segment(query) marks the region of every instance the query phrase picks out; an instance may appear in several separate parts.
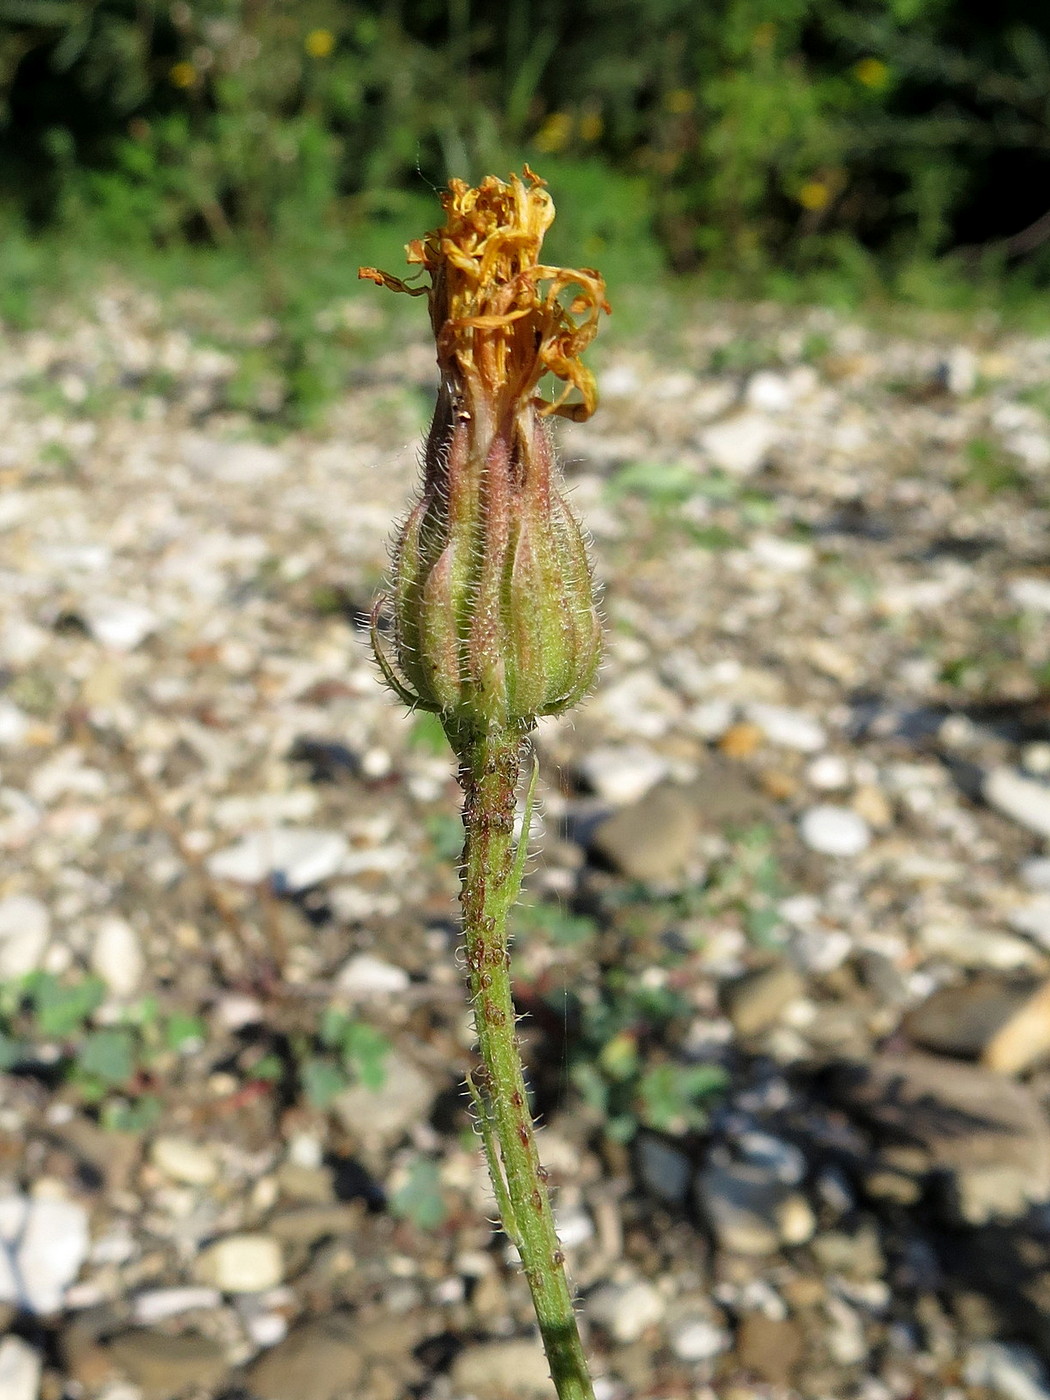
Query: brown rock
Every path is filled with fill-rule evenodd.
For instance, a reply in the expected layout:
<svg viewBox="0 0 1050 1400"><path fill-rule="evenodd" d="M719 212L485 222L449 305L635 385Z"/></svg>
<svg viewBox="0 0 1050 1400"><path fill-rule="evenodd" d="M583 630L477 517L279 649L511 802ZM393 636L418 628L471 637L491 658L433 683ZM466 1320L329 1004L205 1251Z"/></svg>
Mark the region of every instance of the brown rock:
<svg viewBox="0 0 1050 1400"><path fill-rule="evenodd" d="M467 1393L489 1400L517 1400L524 1396L548 1397L553 1389L549 1367L539 1340L516 1339L505 1341L495 1341L469 1347L457 1356L451 1371L451 1380L456 1394Z"/></svg>
<svg viewBox="0 0 1050 1400"><path fill-rule="evenodd" d="M324 1238L354 1233L360 1226L364 1208L355 1203L347 1204L335 1202L331 1204L308 1204L280 1211L270 1218L267 1225L268 1232L283 1244L298 1245L312 1245Z"/></svg>
<svg viewBox="0 0 1050 1400"><path fill-rule="evenodd" d="M732 725L723 735L719 743L720 750L727 757L733 759L743 759L752 756L762 744L764 737L762 729L756 724L746 721L741 721Z"/></svg>
<svg viewBox="0 0 1050 1400"><path fill-rule="evenodd" d="M758 1034L774 1025L784 1010L805 992L805 983L794 967L785 962L780 962L746 974L726 989L723 998L726 1012L738 1035L747 1037Z"/></svg>
<svg viewBox="0 0 1050 1400"><path fill-rule="evenodd" d="M696 811L683 789L666 782L653 789L642 799L622 809L599 824L591 840L593 850L614 869L627 878L645 882L661 882L675 879L683 873L694 847L699 825Z"/></svg>
<svg viewBox="0 0 1050 1400"><path fill-rule="evenodd" d="M902 1029L911 1040L924 1048L945 1054L974 1058L981 1055L1003 1027L1010 1023L1031 994L1032 984L996 975L984 975L964 984L939 988L904 1018Z"/></svg>
<svg viewBox="0 0 1050 1400"><path fill-rule="evenodd" d="M883 1156L890 1169L939 1177L948 1185L952 1214L970 1224L1022 1216L1030 1204L1050 1200L1050 1129L1038 1098L1026 1087L982 1068L931 1055L881 1055L867 1064L848 1067L838 1077L838 1090L847 1106L872 1126L883 1140Z"/></svg>
<svg viewBox="0 0 1050 1400"><path fill-rule="evenodd" d="M355 1393L354 1388L361 1379L364 1368L362 1350L354 1330L343 1320L335 1317L307 1323L297 1328L249 1367L246 1377L246 1389L257 1400L332 1400Z"/></svg>
<svg viewBox="0 0 1050 1400"><path fill-rule="evenodd" d="M1016 1009L1013 1014L996 1032L984 1049L981 1062L989 1069L1004 1074L1021 1073L1046 1057L1050 1049L1050 980L1041 986Z"/></svg>
<svg viewBox="0 0 1050 1400"><path fill-rule="evenodd" d="M787 1385L791 1383L793 1372L802 1358L804 1350L804 1340L798 1325L790 1319L776 1320L759 1313L751 1313L744 1316L739 1325L736 1342L736 1352L739 1365L762 1381L774 1385Z"/></svg>
<svg viewBox="0 0 1050 1400"><path fill-rule="evenodd" d="M134 1329L113 1337L105 1349L113 1362L142 1391L144 1400L176 1400L193 1389L216 1387L226 1374L228 1366L222 1347L211 1338L189 1333L174 1335L148 1329Z"/></svg>

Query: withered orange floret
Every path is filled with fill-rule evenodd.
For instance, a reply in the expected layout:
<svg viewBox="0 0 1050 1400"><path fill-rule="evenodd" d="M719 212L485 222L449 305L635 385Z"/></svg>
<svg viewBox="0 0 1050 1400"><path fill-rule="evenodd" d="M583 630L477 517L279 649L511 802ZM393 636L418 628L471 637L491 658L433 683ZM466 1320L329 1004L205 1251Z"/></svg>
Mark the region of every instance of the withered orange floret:
<svg viewBox="0 0 1050 1400"><path fill-rule="evenodd" d="M597 334L599 313L610 312L603 279L594 269L563 269L538 262L543 239L556 214L544 181L525 165L524 180L512 174L509 184L489 175L476 188L454 178L442 196L446 223L407 246L407 262L418 265L429 275L430 284L416 286L374 267L361 268L358 275L394 290L428 297L440 368L447 370L454 363L471 398L474 390L519 401L530 395L547 370L565 382L566 388L556 401L534 400L538 413L583 421L594 412L598 400L594 378L579 358ZM560 298L572 287L578 288L567 308ZM574 387L580 399L568 401Z"/></svg>

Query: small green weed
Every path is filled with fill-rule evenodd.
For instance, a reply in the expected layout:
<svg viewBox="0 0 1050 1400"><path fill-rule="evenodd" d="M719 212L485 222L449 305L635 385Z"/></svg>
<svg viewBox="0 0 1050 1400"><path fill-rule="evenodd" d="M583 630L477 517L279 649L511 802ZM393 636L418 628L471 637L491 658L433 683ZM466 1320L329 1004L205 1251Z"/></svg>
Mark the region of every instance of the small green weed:
<svg viewBox="0 0 1050 1400"><path fill-rule="evenodd" d="M394 1216L408 1221L418 1229L424 1231L435 1231L444 1223L449 1213L442 1193L439 1164L431 1158L418 1154L410 1161L401 1183L394 1190L389 1201L389 1209Z"/></svg>
<svg viewBox="0 0 1050 1400"><path fill-rule="evenodd" d="M642 1126L679 1135L704 1127L712 1097L725 1085L725 1075L717 1066L684 1064L673 1058L673 1044L690 1015L689 1003L682 994L666 986L654 986L617 968L605 976L596 996L581 999L577 1007L581 1027L570 1057L570 1077L586 1103L600 1115L609 1138L628 1143Z"/></svg>
<svg viewBox="0 0 1050 1400"><path fill-rule="evenodd" d="M514 918L519 933L525 937L538 936L561 948L580 948L596 937L598 929L596 921L592 918L571 913L561 905L556 903L526 904L516 910Z"/></svg>
<svg viewBox="0 0 1050 1400"><path fill-rule="evenodd" d="M358 1081L374 1092L381 1090L386 1080L385 1062L391 1048L389 1040L369 1024L356 1020L338 1008L330 1007L322 1014L318 1037L321 1053L316 1053L311 1045L304 1043L298 1046L299 1075L302 1091L314 1107L323 1110L353 1082Z"/></svg>
<svg viewBox="0 0 1050 1400"><path fill-rule="evenodd" d="M679 506L701 491L700 478L695 467L687 464L670 462L643 461L626 465L617 470L607 484L606 493L612 501L618 501L628 496L638 496L653 506L667 509Z"/></svg>
<svg viewBox="0 0 1050 1400"><path fill-rule="evenodd" d="M122 1008L118 1022L101 1024L96 1016L108 996L104 981L92 975L61 976L41 970L0 986L0 1069L8 1072L56 1074L86 1105L99 1107L103 1122L126 1128L128 1124L153 1118L157 1109L149 1088L160 1063L170 1056L190 1053L203 1043L206 1028L200 1019L187 1013L161 1014L154 999L148 997Z"/></svg>
<svg viewBox="0 0 1050 1400"><path fill-rule="evenodd" d="M962 483L986 495L1022 489L1025 485L1025 479L1017 465L997 443L985 437L975 437L967 443L965 451L965 466L962 478Z"/></svg>

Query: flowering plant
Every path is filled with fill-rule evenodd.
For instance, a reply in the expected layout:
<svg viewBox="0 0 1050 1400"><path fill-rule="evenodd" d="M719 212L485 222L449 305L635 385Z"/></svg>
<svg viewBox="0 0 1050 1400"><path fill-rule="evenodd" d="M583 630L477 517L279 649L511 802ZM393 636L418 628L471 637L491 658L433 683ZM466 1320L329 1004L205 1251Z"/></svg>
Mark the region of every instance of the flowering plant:
<svg viewBox="0 0 1050 1400"><path fill-rule="evenodd" d="M422 493L397 535L393 564L394 659L387 657L373 618L373 643L384 677L407 705L437 713L459 762L465 836L461 898L467 958L481 1064L468 1080L505 1229L521 1255L559 1400L589 1400L593 1397L536 1142L514 1027L506 921L523 875L536 770L533 765L521 837L514 842L514 811L525 737L541 715L561 713L579 700L593 684L602 647L590 567L582 530L560 492L546 417L588 418L597 404L594 378L580 360L608 306L602 278L594 270L547 267L538 258L555 209L542 181L526 166L523 179L486 177L477 188L453 179L443 197L445 223L408 247L408 260L426 275L421 286L369 267L359 274L389 288L428 298L441 378L435 414L425 447ZM566 386L553 402L538 396L538 385L548 370Z"/></svg>

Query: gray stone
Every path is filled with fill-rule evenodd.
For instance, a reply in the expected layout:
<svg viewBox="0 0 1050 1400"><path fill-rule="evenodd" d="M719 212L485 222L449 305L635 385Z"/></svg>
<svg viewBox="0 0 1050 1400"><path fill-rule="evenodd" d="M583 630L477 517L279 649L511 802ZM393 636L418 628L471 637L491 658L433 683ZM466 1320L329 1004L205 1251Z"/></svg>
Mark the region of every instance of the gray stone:
<svg viewBox="0 0 1050 1400"><path fill-rule="evenodd" d="M802 996L805 990L805 982L795 968L787 962L780 962L748 973L723 991L724 1008L738 1035L746 1037L757 1035L775 1025L788 1006Z"/></svg>
<svg viewBox="0 0 1050 1400"><path fill-rule="evenodd" d="M246 1388L256 1400L331 1400L355 1393L364 1372L362 1349L354 1328L337 1317L304 1324L290 1332L286 1338L256 1360L247 1370Z"/></svg>
<svg viewBox="0 0 1050 1400"><path fill-rule="evenodd" d="M785 1185L797 1185L803 1180L806 1173L806 1158L801 1149L768 1133L752 1130L739 1135L735 1141L736 1149L748 1163L763 1170Z"/></svg>
<svg viewBox="0 0 1050 1400"><path fill-rule="evenodd" d="M741 1319L736 1338L736 1357L741 1368L765 1383L781 1387L788 1386L804 1351L804 1339L797 1323L790 1319L779 1319L770 1317L761 1312L749 1312Z"/></svg>
<svg viewBox="0 0 1050 1400"><path fill-rule="evenodd" d="M202 1335L185 1333L175 1335L147 1329L133 1329L113 1337L105 1347L109 1357L142 1392L143 1400L176 1400L193 1390L218 1386L229 1367L222 1348L214 1339Z"/></svg>
<svg viewBox="0 0 1050 1400"><path fill-rule="evenodd" d="M639 1174L646 1188L659 1199L671 1205L681 1205L687 1197L692 1168L687 1156L666 1140L644 1132L638 1138L636 1144L637 1161Z"/></svg>
<svg viewBox="0 0 1050 1400"><path fill-rule="evenodd" d="M739 1163L728 1165L710 1165L697 1174L696 1189L698 1203L721 1248L746 1255L766 1255L776 1252L782 1243L802 1243L812 1235L814 1224L812 1212L803 1196L775 1180L761 1168Z"/></svg>
<svg viewBox="0 0 1050 1400"><path fill-rule="evenodd" d="M762 820L770 815L770 800L761 792L739 764L713 756L702 767L697 777L684 787L705 829L719 831L727 825L742 825Z"/></svg>
<svg viewBox="0 0 1050 1400"><path fill-rule="evenodd" d="M661 784L642 799L609 817L596 828L591 841L592 849L622 875L629 879L656 883L673 880L683 874L694 848L698 830L697 812L683 790L675 784Z"/></svg>
<svg viewBox="0 0 1050 1400"><path fill-rule="evenodd" d="M284 1244L303 1245L312 1245L327 1237L349 1234L359 1228L361 1223L361 1212L354 1204L335 1202L329 1204L307 1204L280 1211L268 1220L268 1232Z"/></svg>

